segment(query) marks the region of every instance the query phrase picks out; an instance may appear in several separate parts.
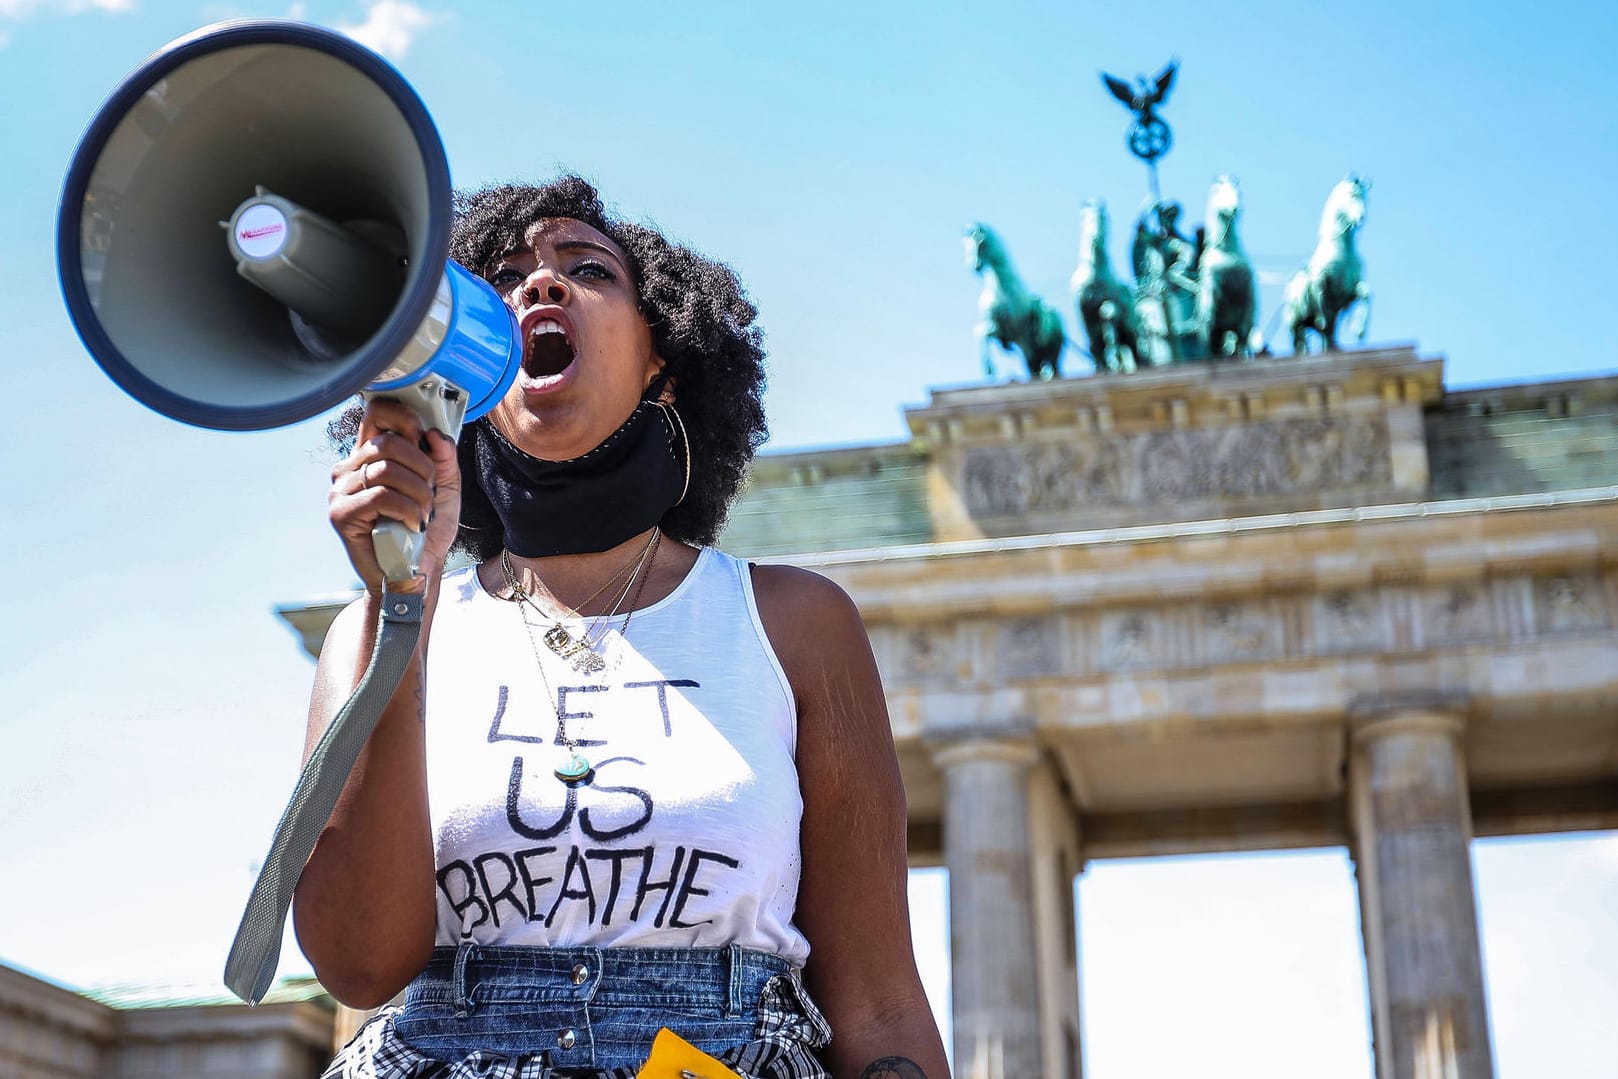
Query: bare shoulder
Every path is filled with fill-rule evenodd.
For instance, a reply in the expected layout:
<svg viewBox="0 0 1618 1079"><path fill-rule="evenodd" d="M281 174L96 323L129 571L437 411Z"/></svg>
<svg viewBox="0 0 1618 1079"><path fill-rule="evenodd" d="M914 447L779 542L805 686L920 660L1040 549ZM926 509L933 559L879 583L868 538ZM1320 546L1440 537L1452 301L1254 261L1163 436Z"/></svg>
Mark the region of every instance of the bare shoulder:
<svg viewBox="0 0 1618 1079"><path fill-rule="evenodd" d="M755 593L759 603L761 615L767 618L774 614L796 617L815 615L835 618L858 614L853 601L839 585L822 575L801 567L783 564L764 564L752 563L750 567Z"/></svg>
<svg viewBox="0 0 1618 1079"><path fill-rule="evenodd" d="M797 671L834 657L839 651L853 647L868 651L869 645L857 605L838 584L815 572L797 566L774 564L751 564L751 573L758 609L766 634L788 672L796 680Z"/></svg>
<svg viewBox="0 0 1618 1079"><path fill-rule="evenodd" d="M853 741L873 740L869 751L892 753L891 738L880 676L859 608L841 586L817 573L790 565L753 566L753 577L762 625L789 679L798 702L801 737L798 765L807 778L813 778L819 757L816 746L826 740L846 748Z"/></svg>

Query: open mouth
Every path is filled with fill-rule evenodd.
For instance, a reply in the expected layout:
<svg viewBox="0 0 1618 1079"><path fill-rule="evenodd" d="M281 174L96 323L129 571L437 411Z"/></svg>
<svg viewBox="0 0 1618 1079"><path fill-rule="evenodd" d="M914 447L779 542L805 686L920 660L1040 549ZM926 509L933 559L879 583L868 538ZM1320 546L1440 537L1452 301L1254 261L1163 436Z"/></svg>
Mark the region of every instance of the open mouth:
<svg viewBox="0 0 1618 1079"><path fill-rule="evenodd" d="M544 378L561 374L573 361L575 355L573 347L563 326L554 320L546 319L536 323L529 332L524 345L523 370L531 378Z"/></svg>

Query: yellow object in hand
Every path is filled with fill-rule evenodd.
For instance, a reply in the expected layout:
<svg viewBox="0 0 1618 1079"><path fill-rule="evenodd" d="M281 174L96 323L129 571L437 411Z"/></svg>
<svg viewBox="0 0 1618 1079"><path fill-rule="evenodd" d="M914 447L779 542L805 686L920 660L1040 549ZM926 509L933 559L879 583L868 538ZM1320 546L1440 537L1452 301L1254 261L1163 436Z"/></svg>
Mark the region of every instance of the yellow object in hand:
<svg viewBox="0 0 1618 1079"><path fill-rule="evenodd" d="M742 1079L739 1075L718 1060L693 1046L666 1028L661 1028L655 1037L650 1056L638 1072L636 1079Z"/></svg>

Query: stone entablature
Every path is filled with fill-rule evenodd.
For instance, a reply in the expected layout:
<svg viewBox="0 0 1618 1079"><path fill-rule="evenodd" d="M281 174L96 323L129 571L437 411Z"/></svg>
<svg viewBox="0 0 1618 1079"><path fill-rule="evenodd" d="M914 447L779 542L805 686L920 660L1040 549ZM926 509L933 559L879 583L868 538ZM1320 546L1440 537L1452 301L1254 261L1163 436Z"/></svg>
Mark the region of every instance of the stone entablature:
<svg viewBox="0 0 1618 1079"><path fill-rule="evenodd" d="M925 407L906 410L915 445L929 453L929 503L936 540L1053 533L1080 527L1248 516L1265 512L1402 501L1424 496L1429 480L1422 412L1442 396L1442 363L1401 348L1300 359L1184 365L1132 374L1032 384L939 391Z"/></svg>
<svg viewBox="0 0 1618 1079"><path fill-rule="evenodd" d="M1053 676L1074 677L1151 670L1170 671L1228 664L1408 652L1458 645L1508 643L1610 630L1617 620L1609 560L1618 556L1613 537L1527 534L1489 542L1463 538L1477 527L1479 514L1456 514L1437 503L1410 506L1404 518L1382 515L1357 525L1347 513L1333 538L1326 523L1243 530L1243 522L1219 522L1223 558L1212 566L1194 557L1194 548L1210 534L1193 526L1176 535L1163 528L1149 544L1131 545L1132 565L1117 566L1106 549L1130 543L1114 536L1070 537L1074 549L1095 548L1094 563L1085 573L1076 550L1067 552L1060 577L1022 576L1008 566L977 580L960 565L935 568L948 581L946 593L911 580L880 587L853 557L799 560L867 584L862 604L889 685L992 682ZM980 571L993 559L1033 562L1008 551L968 554L961 544L909 552L911 557L977 561ZM1617 487L1588 493L1584 507L1618 507ZM888 551L882 563L893 571L900 552ZM955 607L955 617L938 618L942 602ZM1249 540L1245 559L1236 538ZM1177 539L1180 557L1166 548Z"/></svg>
<svg viewBox="0 0 1618 1079"><path fill-rule="evenodd" d="M1412 349L1381 349L1295 359L1262 360L1038 384L1013 384L936 391L928 405L908 411L914 437L907 443L766 453L757 458L721 543L727 550L745 557L886 547L984 535L1038 535L1127 524L1226 518L1321 507L1473 498L1600 487L1618 477L1618 377L1571 379L1438 392L1439 361L1419 359ZM960 458L955 479L943 464L953 452ZM935 531L935 520L959 529L958 533ZM1414 364L1413 383L1397 368Z"/></svg>
<svg viewBox="0 0 1618 1079"><path fill-rule="evenodd" d="M1618 800L1598 789L1618 775L1618 487L1555 494L1395 505L843 552L793 558L831 576L858 598L883 672L921 857L944 795L927 746L965 735L1031 737L1051 755L1071 796L1091 857L1343 842L1344 747L1349 719L1368 701L1428 691L1451 694L1468 720L1467 774L1503 816L1485 822L1490 833L1541 829L1576 819L1618 824ZM1560 784L1583 791L1554 812L1516 796Z"/></svg>

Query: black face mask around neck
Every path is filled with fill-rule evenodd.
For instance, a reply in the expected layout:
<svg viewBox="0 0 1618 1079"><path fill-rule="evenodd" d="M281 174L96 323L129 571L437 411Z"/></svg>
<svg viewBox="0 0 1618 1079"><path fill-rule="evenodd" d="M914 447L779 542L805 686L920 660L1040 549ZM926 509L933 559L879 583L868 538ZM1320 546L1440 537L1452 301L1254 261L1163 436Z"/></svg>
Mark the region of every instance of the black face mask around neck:
<svg viewBox="0 0 1618 1079"><path fill-rule="evenodd" d="M515 556L532 557L600 552L611 549L654 526L684 498L689 479L689 445L674 407L643 399L623 425L591 451L568 461L548 461L533 457L509 442L487 421L467 425L464 438L469 440L479 485L503 527L505 547Z"/></svg>

